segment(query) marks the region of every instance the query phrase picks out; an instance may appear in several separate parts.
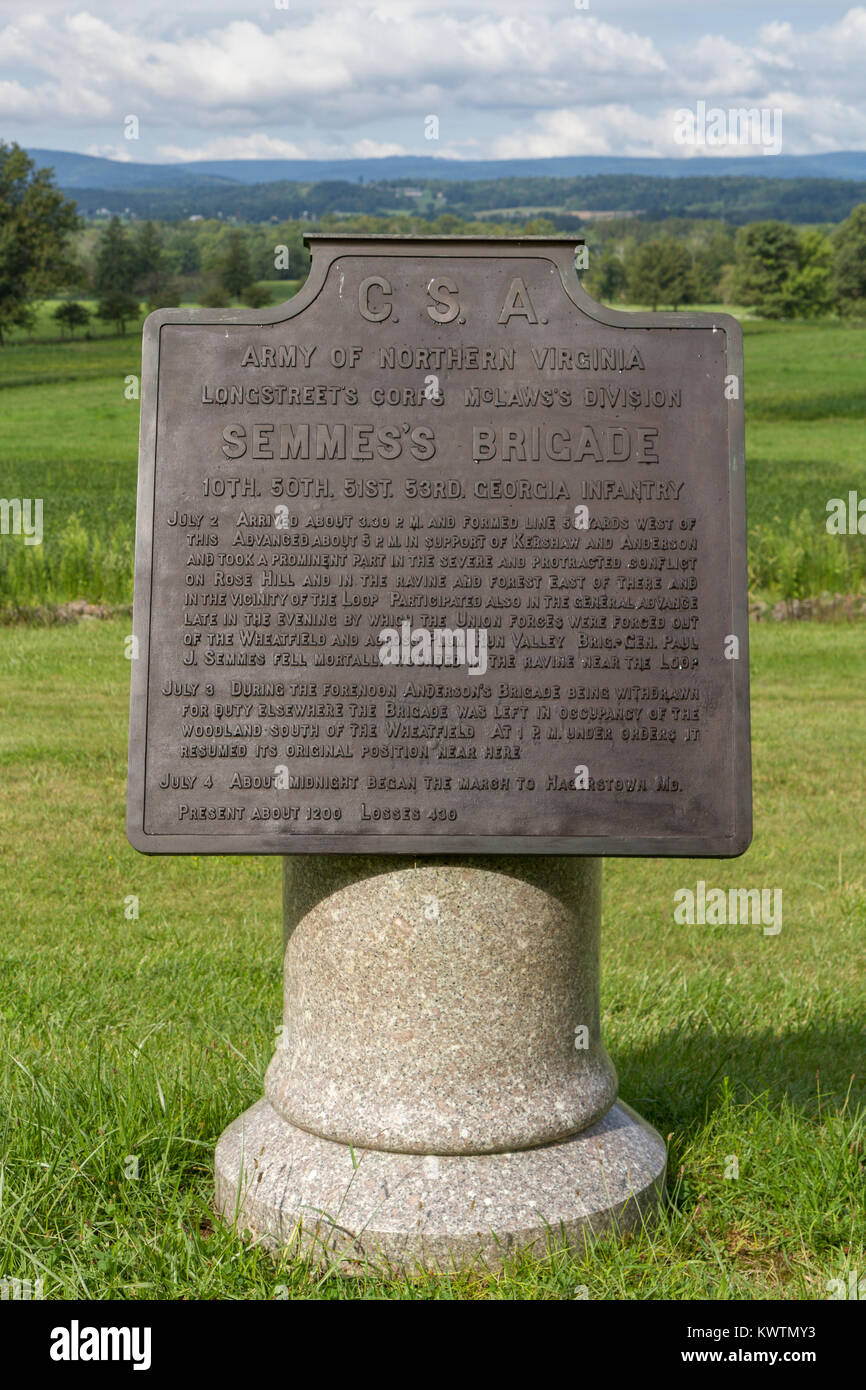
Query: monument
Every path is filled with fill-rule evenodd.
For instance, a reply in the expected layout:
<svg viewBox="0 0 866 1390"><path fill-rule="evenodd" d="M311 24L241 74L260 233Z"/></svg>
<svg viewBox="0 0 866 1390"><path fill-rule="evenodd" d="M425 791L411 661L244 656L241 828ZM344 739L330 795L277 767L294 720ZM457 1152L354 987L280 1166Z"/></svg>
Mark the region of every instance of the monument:
<svg viewBox="0 0 866 1390"><path fill-rule="evenodd" d="M576 276L574 240L311 236L311 275L295 299L267 311L160 310L145 323L127 834L146 853L276 853L284 856L285 1020L260 1102L230 1125L216 1148L216 1204L225 1218L276 1244L310 1245L409 1269L478 1259L496 1265L510 1250L640 1221L659 1199L666 1157L661 1137L617 1097L617 1079L600 1037L598 973L601 855L740 855L751 837L742 349L738 323L726 314L619 314L590 300Z"/></svg>

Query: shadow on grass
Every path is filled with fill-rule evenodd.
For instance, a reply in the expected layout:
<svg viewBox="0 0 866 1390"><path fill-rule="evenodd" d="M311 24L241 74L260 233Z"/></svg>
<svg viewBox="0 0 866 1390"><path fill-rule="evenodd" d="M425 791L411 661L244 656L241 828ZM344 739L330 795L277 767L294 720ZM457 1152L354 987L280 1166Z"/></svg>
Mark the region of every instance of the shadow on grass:
<svg viewBox="0 0 866 1390"><path fill-rule="evenodd" d="M760 1095L772 1102L785 1100L809 1119L818 1120L866 1101L863 1072L864 1044L862 1024L853 1019L828 1025L806 1024L800 1029L781 1033L769 1028L761 1031L738 1032L734 1028L670 1030L648 1046L612 1048L611 1054L619 1076L620 1095L663 1133L673 1129L689 1132L705 1123L723 1092L740 1105Z"/></svg>

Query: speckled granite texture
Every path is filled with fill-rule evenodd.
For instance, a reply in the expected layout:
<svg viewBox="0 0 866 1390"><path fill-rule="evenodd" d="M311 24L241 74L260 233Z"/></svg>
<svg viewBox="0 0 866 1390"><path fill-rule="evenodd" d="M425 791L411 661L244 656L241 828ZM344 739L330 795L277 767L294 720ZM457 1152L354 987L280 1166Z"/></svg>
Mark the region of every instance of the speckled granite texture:
<svg viewBox="0 0 866 1390"><path fill-rule="evenodd" d="M311 1250L325 1262L338 1258L347 1274L371 1265L380 1270L450 1269L476 1265L495 1271L509 1255L526 1248L543 1255L550 1240L581 1246L586 1235L608 1229L629 1230L655 1209L663 1180L667 1152L660 1136L628 1107L618 1102L594 1127L559 1143L513 1153L445 1156L423 1156L356 1149L324 1140L287 1125L263 1099L237 1119L221 1137L216 1154L216 1201L223 1218L271 1245Z"/></svg>
<svg viewBox="0 0 866 1390"><path fill-rule="evenodd" d="M283 1033L266 1078L265 1094L282 1119L323 1137L363 1147L417 1153L472 1153L513 1150L549 1142L579 1131L601 1117L617 1097L616 1075L599 1037L598 968L600 901L600 861L546 859L527 882L521 860L485 860L483 867L438 862L418 868L406 866L350 882L311 907L291 932L286 952Z"/></svg>
<svg viewBox="0 0 866 1390"><path fill-rule="evenodd" d="M657 1133L616 1099L617 1081L599 1034L600 860L544 856L429 859L303 856L284 860L287 939L283 1031L265 1080L265 1098L228 1128L216 1149L217 1205L224 1217L275 1243L313 1242L352 1261L368 1259L398 1266L448 1267L479 1258L493 1268L507 1251L614 1225L627 1228L655 1205L664 1173L666 1148Z"/></svg>

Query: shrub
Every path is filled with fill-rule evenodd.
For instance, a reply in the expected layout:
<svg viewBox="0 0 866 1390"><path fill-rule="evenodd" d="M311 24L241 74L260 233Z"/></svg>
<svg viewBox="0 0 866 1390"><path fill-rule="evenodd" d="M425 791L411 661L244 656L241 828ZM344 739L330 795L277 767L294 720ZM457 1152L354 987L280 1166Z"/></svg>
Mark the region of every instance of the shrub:
<svg viewBox="0 0 866 1390"><path fill-rule="evenodd" d="M261 308L271 304L272 298L270 290L262 284L253 284L248 286L241 291L240 298L243 304L252 308Z"/></svg>

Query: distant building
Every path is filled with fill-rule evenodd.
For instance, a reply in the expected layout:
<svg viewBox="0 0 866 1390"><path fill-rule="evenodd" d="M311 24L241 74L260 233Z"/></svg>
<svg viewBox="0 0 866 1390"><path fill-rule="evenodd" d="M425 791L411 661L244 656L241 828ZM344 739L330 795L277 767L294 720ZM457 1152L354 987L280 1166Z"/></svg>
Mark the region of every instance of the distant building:
<svg viewBox="0 0 866 1390"><path fill-rule="evenodd" d="M626 210L622 209L612 210L604 210L593 209L589 210L581 210L574 212L569 211L564 214L585 220L606 220L632 218L641 214L642 210Z"/></svg>

